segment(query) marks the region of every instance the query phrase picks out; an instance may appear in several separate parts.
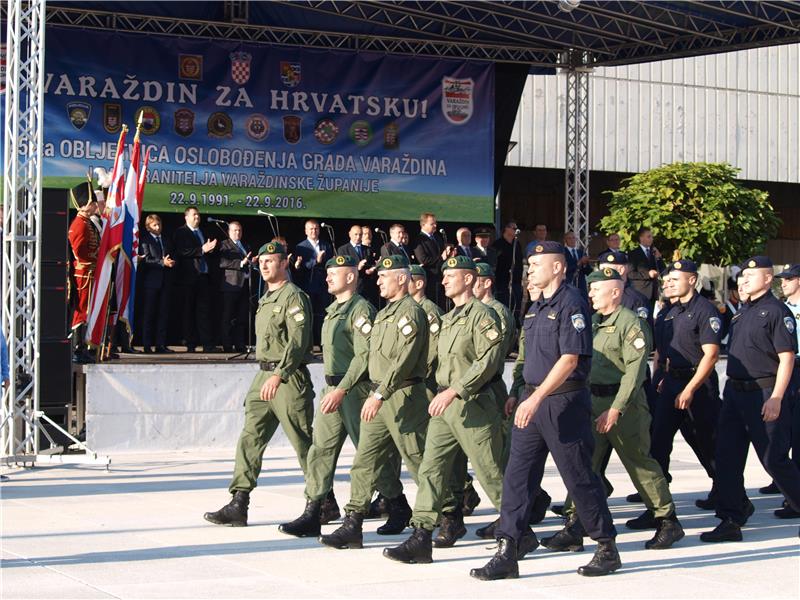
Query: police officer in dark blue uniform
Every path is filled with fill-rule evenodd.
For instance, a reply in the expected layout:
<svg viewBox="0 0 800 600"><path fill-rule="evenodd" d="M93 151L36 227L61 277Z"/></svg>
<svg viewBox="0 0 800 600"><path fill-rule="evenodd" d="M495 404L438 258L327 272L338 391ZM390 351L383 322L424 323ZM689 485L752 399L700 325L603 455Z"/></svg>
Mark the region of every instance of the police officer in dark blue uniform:
<svg viewBox="0 0 800 600"><path fill-rule="evenodd" d="M714 480L714 458L717 422L720 408L718 377L715 368L719 355L722 322L718 311L714 305L696 291L697 266L692 260L682 259L669 264L665 280L669 282L667 293L673 302L665 316L660 336L656 360L664 363L663 378L659 384L659 392L652 437L651 454L659 463L667 478L671 480L668 470L675 434L680 430L687 433L694 442L692 447L709 477ZM647 512L627 524L632 529L647 529L654 526L656 520Z"/></svg>
<svg viewBox="0 0 800 600"><path fill-rule="evenodd" d="M751 441L763 466L773 479L793 510L800 511L800 468L787 456L791 440L791 416L794 391L790 385L797 347L796 322L789 309L774 296L770 289L773 278L772 262L767 256L757 256L746 261L742 268L743 287L749 298L743 309L734 316L731 323L727 376L717 435L716 468L717 504L716 515L722 521L715 529L701 534L700 539L705 542L742 541L741 526L746 519L746 512L740 500L745 491L743 473Z"/></svg>
<svg viewBox="0 0 800 600"><path fill-rule="evenodd" d="M587 576L606 575L620 568L621 564L615 541L616 534L602 482L590 466L594 443L592 435L591 402L587 381L591 366L592 344L590 313L586 302L578 290L564 282L566 267L563 246L557 242L543 241L532 247L528 260L533 284L543 291L540 298L532 303L524 319L522 336L525 359L523 373L525 385L522 402L516 408L509 461L504 476L500 523L496 531L498 551L485 567L471 570L472 577L484 580L518 577L517 545L527 534L532 501L539 491L548 452L552 454L570 496L574 499L579 517L588 535L599 543L592 561L578 569L579 574Z"/></svg>

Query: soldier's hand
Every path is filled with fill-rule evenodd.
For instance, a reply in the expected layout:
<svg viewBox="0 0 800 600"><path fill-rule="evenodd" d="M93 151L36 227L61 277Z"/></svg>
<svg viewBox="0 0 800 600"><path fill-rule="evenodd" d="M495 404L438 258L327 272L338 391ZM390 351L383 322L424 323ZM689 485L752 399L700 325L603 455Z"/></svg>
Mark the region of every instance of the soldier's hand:
<svg viewBox="0 0 800 600"><path fill-rule="evenodd" d="M372 395L370 395L362 407L361 414L361 419L366 422L371 422L377 414L383 403Z"/></svg>
<svg viewBox="0 0 800 600"><path fill-rule="evenodd" d="M271 375L262 386L260 392L260 398L264 401L270 401L274 398L281 383L281 378L277 375Z"/></svg>
<svg viewBox="0 0 800 600"><path fill-rule="evenodd" d="M774 421L779 417L781 409L782 398L774 396L772 396L763 404L761 412L764 422L770 422Z"/></svg>
<svg viewBox="0 0 800 600"><path fill-rule="evenodd" d="M346 394L346 390L337 388L324 395L320 403L320 408L323 414L330 414L336 411L341 405Z"/></svg>
<svg viewBox="0 0 800 600"><path fill-rule="evenodd" d="M519 404L516 411L514 421L515 426L521 429L527 427L527 426L533 417L541 401L536 399L533 395Z"/></svg>
<svg viewBox="0 0 800 600"><path fill-rule="evenodd" d="M691 391L686 388L684 388L679 395L675 398L675 408L682 410L685 410L689 408L693 400L693 391Z"/></svg>
<svg viewBox="0 0 800 600"><path fill-rule="evenodd" d="M603 434L608 433L617 422L620 415L620 411L614 408L610 408L601 414L595 421L597 432Z"/></svg>
<svg viewBox="0 0 800 600"><path fill-rule="evenodd" d="M451 404L457 395L457 392L451 388L448 388L435 396L429 405L429 414L434 417L442 415L450 404Z"/></svg>
<svg viewBox="0 0 800 600"><path fill-rule="evenodd" d="M518 401L518 398L513 396L509 396L505 403L504 408L504 415L507 417L511 415L514 411Z"/></svg>

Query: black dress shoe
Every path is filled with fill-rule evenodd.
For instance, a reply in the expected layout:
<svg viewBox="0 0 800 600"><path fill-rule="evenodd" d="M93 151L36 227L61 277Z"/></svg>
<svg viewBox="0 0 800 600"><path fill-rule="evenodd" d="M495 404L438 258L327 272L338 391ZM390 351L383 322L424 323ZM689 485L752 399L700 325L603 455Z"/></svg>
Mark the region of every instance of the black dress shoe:
<svg viewBox="0 0 800 600"><path fill-rule="evenodd" d="M774 481L766 486L761 488L758 490L760 494L769 495L781 494L780 490Z"/></svg>
<svg viewBox="0 0 800 600"><path fill-rule="evenodd" d="M637 492L638 493L631 494L626 497L626 501L630 503L641 503L642 501L641 495Z"/></svg>
<svg viewBox="0 0 800 600"><path fill-rule="evenodd" d="M218 352L218 348L216 346L210 345L204 345L203 348L203 352L206 353L214 353Z"/></svg>
<svg viewBox="0 0 800 600"><path fill-rule="evenodd" d="M800 518L800 512L796 511L789 505L785 503L785 505L783 508L775 510L774 513L775 516L781 519L789 519Z"/></svg>
<svg viewBox="0 0 800 600"><path fill-rule="evenodd" d="M596 576L603 576L612 573L621 567L621 562L617 548L614 540L610 540L605 542L598 542L597 548L593 557L588 564L579 568L577 572L581 575L589 577Z"/></svg>
<svg viewBox="0 0 800 600"><path fill-rule="evenodd" d="M215 512L208 512L204 514L204 518L208 521L215 524L236 527L247 526L248 511L249 503L249 493L244 491L236 491L228 504Z"/></svg>
<svg viewBox="0 0 800 600"><path fill-rule="evenodd" d="M517 549L514 540L507 538L500 538L498 541L498 548L494 556L484 567L470 570L470 576L477 579L486 581L515 578L519 578L518 562L516 557L517 553Z"/></svg>
<svg viewBox="0 0 800 600"><path fill-rule="evenodd" d="M726 518L720 522L716 528L709 532L701 533L700 540L704 542L714 543L718 543L730 541L742 541L741 527L730 518Z"/></svg>
<svg viewBox="0 0 800 600"><path fill-rule="evenodd" d="M128 348L123 348L122 347L121 352L127 354L137 354L141 353L141 352L132 347L126 347Z"/></svg>
<svg viewBox="0 0 800 600"><path fill-rule="evenodd" d="M152 347L148 346L144 346L143 348L143 352L146 354L150 354L154 353L154 351Z"/></svg>
<svg viewBox="0 0 800 600"><path fill-rule="evenodd" d="M170 354L175 353L175 351L165 346L157 346L155 349L156 352L162 354Z"/></svg>

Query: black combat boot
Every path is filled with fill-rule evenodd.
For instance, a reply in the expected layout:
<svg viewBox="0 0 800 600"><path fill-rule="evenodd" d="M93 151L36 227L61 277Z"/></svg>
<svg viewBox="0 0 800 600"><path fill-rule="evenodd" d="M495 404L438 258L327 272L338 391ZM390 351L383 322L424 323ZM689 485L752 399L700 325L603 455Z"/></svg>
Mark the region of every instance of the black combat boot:
<svg viewBox="0 0 800 600"><path fill-rule="evenodd" d="M704 542L715 543L730 541L742 541L741 527L730 518L724 518L713 531L701 533L700 540Z"/></svg>
<svg viewBox="0 0 800 600"><path fill-rule="evenodd" d="M580 552L584 550L583 539L586 533L576 514L572 515L566 523L564 528L553 536L542 538L541 545L551 551L564 552L568 551L573 552Z"/></svg>
<svg viewBox="0 0 800 600"><path fill-rule="evenodd" d="M502 579L518 578L519 574L516 543L512 539L503 537L498 539L498 547L496 553L484 567L470 570L470 576L477 579L487 581Z"/></svg>
<svg viewBox="0 0 800 600"><path fill-rule="evenodd" d="M332 489L321 503L319 517L320 523L324 525L339 519L341 515L340 509L336 500L333 490ZM320 533L317 530L317 535Z"/></svg>
<svg viewBox="0 0 800 600"><path fill-rule="evenodd" d="M546 491L541 490L534 500L529 520L529 525L534 525L540 523L545 517L547 510L551 503L552 499Z"/></svg>
<svg viewBox="0 0 800 600"><path fill-rule="evenodd" d="M387 500L388 504L388 518L385 524L377 528L378 535L397 535L403 532L406 528L412 515L412 510L407 501L405 495L401 493L397 498Z"/></svg>
<svg viewBox="0 0 800 600"><path fill-rule="evenodd" d="M777 485L776 485L774 481L768 485L758 489L759 493L762 494L767 495L780 494L781 492Z"/></svg>
<svg viewBox="0 0 800 600"><path fill-rule="evenodd" d="M432 532L422 528L415 527L414 531L410 537L400 545L392 548L384 548L383 555L388 558L395 561L411 564L426 564L432 562Z"/></svg>
<svg viewBox="0 0 800 600"><path fill-rule="evenodd" d="M356 512L350 512L345 517L340 527L331 534L327 535L321 535L319 538L320 543L329 547L340 549L358 549L363 548L363 536L362 532L363 518L363 514Z"/></svg>
<svg viewBox="0 0 800 600"><path fill-rule="evenodd" d="M606 541L599 541L594 556L588 564L579 568L577 572L584 576L590 577L607 575L617 570L622 566L618 551L614 539Z"/></svg>
<svg viewBox="0 0 800 600"><path fill-rule="evenodd" d="M473 514L475 508L482 502L480 497L474 488L471 482L465 488L463 497L461 510L463 516L469 516Z"/></svg>
<svg viewBox="0 0 800 600"><path fill-rule="evenodd" d="M388 504L390 500L378 492L377 497L372 501L365 517L367 519L375 519L382 518L388 515L389 509Z"/></svg>
<svg viewBox="0 0 800 600"><path fill-rule="evenodd" d="M487 526L476 529L475 533L478 538L485 539L495 539L495 529L499 526L500 522L500 517Z"/></svg>
<svg viewBox="0 0 800 600"><path fill-rule="evenodd" d="M240 527L247 526L247 522L249 501L249 492L243 491L237 491L233 494L231 502L216 512L208 512L204 514L204 518L209 522L220 525L226 525L234 527Z"/></svg>
<svg viewBox="0 0 800 600"><path fill-rule="evenodd" d="M626 523L626 527L633 530L637 530L656 529L659 524L652 511L648 509L634 519L628 520Z"/></svg>
<svg viewBox="0 0 800 600"><path fill-rule="evenodd" d="M713 488L709 493L706 498L702 498L695 500L695 506L702 510L715 510L717 505L716 500L716 492Z"/></svg>
<svg viewBox="0 0 800 600"><path fill-rule="evenodd" d="M527 554L535 550L539 546L539 542L534 532L529 528L522 536L519 541L517 548L517 560L523 560Z"/></svg>
<svg viewBox="0 0 800 600"><path fill-rule="evenodd" d="M654 537L645 544L645 549L667 549L671 547L685 536L683 529L674 512L668 516L663 518L657 518L658 523L658 527Z"/></svg>
<svg viewBox="0 0 800 600"><path fill-rule="evenodd" d="M318 500L307 500L304 512L296 519L290 522L279 525L279 531L283 533L297 537L314 537L319 536L321 530L320 507L322 502Z"/></svg>
<svg viewBox="0 0 800 600"><path fill-rule="evenodd" d="M457 540L463 537L466 533L463 517L459 506L457 509L449 513L444 513L442 519L438 534L433 541L433 545L438 548L448 548L453 546Z"/></svg>
<svg viewBox="0 0 800 600"><path fill-rule="evenodd" d="M638 493L631 494L627 496L626 497L626 501L630 503L641 503L642 501L641 495L637 492Z"/></svg>
<svg viewBox="0 0 800 600"><path fill-rule="evenodd" d="M564 510L564 505L551 505L550 510L555 514L559 516L563 516Z"/></svg>

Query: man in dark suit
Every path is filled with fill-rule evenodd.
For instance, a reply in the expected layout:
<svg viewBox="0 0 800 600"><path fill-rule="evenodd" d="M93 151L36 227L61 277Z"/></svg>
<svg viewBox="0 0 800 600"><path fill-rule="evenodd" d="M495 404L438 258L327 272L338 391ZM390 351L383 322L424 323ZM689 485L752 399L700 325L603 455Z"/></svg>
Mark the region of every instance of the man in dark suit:
<svg viewBox="0 0 800 600"><path fill-rule="evenodd" d="M564 234L564 247L567 265L566 270L566 277L565 281L579 289L584 295L588 297L588 289L586 281L586 276L593 270L589 262L589 258L585 253L584 249L577 246L577 238L574 232L569 231Z"/></svg>
<svg viewBox="0 0 800 600"><path fill-rule="evenodd" d="M619 234L615 232L613 232L605 236L606 247L607 245L607 251L620 252L621 240Z"/></svg>
<svg viewBox="0 0 800 600"><path fill-rule="evenodd" d="M333 248L329 242L319 239L320 227L318 222L314 219L306 221L305 226L306 239L297 245L295 251L297 271L297 285L308 294L312 305L313 319L313 343L319 347L321 340L321 330L327 307L331 303L331 298L327 290L325 262L334 256Z"/></svg>
<svg viewBox="0 0 800 600"><path fill-rule="evenodd" d="M250 292L250 280L252 269L252 254L249 248L242 240L242 225L237 221L232 221L228 226L228 238L221 243L219 254L219 265L222 272L220 287L223 302L222 309L221 334L224 352L234 351L245 352L249 330Z"/></svg>
<svg viewBox="0 0 800 600"><path fill-rule="evenodd" d="M478 228L475 232L475 238L476 244L474 248L474 259L478 262L486 262L491 266L493 271L496 271L498 254L496 249L491 244L493 231L493 227Z"/></svg>
<svg viewBox="0 0 800 600"><path fill-rule="evenodd" d="M361 225L353 224L348 231L349 242L341 246L337 249L337 255L353 257L356 261L358 267L359 277L359 294L363 283L364 273L368 262L370 250L362 244L362 239L363 233Z"/></svg>
<svg viewBox="0 0 800 600"><path fill-rule="evenodd" d="M649 300L651 314L659 292L659 274L666 268L658 249L653 246L653 236L650 228L643 227L638 230L639 247L635 248L628 253L630 268L629 277L634 288L641 293Z"/></svg>
<svg viewBox="0 0 800 600"><path fill-rule="evenodd" d="M454 249L446 248L443 238L437 230L438 223L434 214L430 213L423 213L420 217L420 234L417 239L414 251L418 262L425 270L427 278L426 290L426 296L442 308L446 309L446 299L441 284L441 268L443 261L456 253Z"/></svg>
<svg viewBox="0 0 800 600"><path fill-rule="evenodd" d="M363 282L362 295L373 304L377 309L382 302L377 284L377 261L380 253L372 245L372 235L373 231L370 227L361 226L362 234L361 244L366 252L365 258L366 262L361 283Z"/></svg>
<svg viewBox="0 0 800 600"><path fill-rule="evenodd" d="M173 280L173 272L176 262L172 257L173 245L170 239L162 235L162 223L159 215L151 214L145 220L145 231L141 232L139 243L138 283L137 290L141 290L143 315L142 324L142 340L145 353L173 353L166 345L167 329L169 318L169 302Z"/></svg>
<svg viewBox="0 0 800 600"><path fill-rule="evenodd" d="M475 253L471 243L472 241L472 234L468 227L461 227L456 232L456 238L457 242L456 251L456 255L462 255L472 259L475 259Z"/></svg>
<svg viewBox="0 0 800 600"><path fill-rule="evenodd" d="M217 239L208 240L199 229L200 221L199 211L194 207L187 207L184 212L185 224L176 230L173 239L178 265L178 283L183 294L183 334L188 352L195 352L199 340L204 352L212 352L216 350L212 342L212 331L210 317L210 296L208 255L216 250Z"/></svg>
<svg viewBox="0 0 800 600"><path fill-rule="evenodd" d="M395 223L391 225L389 231L390 241L383 245L380 250L380 257L383 258L394 255L400 255L405 257L410 264L414 263L411 250L403 240L407 240L407 234L403 225Z"/></svg>
<svg viewBox="0 0 800 600"><path fill-rule="evenodd" d="M516 320L520 320L519 313L522 302L522 276L523 264L526 259L521 244L517 238L519 231L516 222L507 222L504 227L501 236L494 242L493 246L497 252L497 263L495 271L496 285L496 297L501 303L505 304L514 315Z"/></svg>

